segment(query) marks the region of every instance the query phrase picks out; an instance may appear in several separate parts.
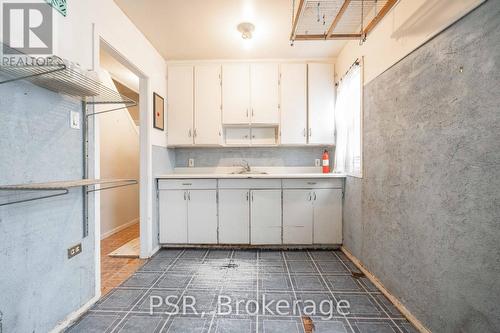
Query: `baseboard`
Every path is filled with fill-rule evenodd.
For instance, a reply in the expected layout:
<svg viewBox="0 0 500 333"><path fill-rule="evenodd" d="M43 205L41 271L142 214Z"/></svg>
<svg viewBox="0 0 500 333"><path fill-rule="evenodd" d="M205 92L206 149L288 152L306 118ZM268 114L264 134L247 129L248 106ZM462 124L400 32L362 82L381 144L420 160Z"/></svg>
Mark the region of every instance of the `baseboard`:
<svg viewBox="0 0 500 333"><path fill-rule="evenodd" d="M117 227L105 233L101 234L101 240L106 238L128 227L136 223L139 223L139 218L136 218L132 220L131 221Z"/></svg>
<svg viewBox="0 0 500 333"><path fill-rule="evenodd" d="M150 258L156 254L162 247L159 244L157 247L152 250L148 258Z"/></svg>
<svg viewBox="0 0 500 333"><path fill-rule="evenodd" d="M70 326L77 320L89 309L98 301L101 295L99 294L94 297L88 302L82 306L82 307L68 315L63 321L59 322L57 326L48 333L57 333L62 332Z"/></svg>
<svg viewBox="0 0 500 333"><path fill-rule="evenodd" d="M360 260L351 253L343 245L341 248L342 251L365 275L394 305L406 318L410 323L412 323L419 332L424 333L431 333L431 331L424 326L399 300L389 292L375 275L370 272L364 265Z"/></svg>

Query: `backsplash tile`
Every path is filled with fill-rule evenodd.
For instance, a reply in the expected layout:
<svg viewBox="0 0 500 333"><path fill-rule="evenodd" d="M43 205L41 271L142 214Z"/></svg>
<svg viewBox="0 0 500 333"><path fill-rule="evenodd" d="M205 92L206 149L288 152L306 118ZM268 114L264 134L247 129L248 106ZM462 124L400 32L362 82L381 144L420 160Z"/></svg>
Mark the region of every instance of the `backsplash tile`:
<svg viewBox="0 0 500 333"><path fill-rule="evenodd" d="M314 159L321 159L325 147L271 147L267 148L257 147L247 147L243 148L175 148L175 163L176 167L188 167L188 159L192 158L195 159L195 167L217 167L215 166L228 167L234 166L240 164L242 160L246 160L252 166L286 166L291 167L314 166ZM334 147L328 147L331 159L333 159L334 151ZM333 165L332 160L329 165Z"/></svg>

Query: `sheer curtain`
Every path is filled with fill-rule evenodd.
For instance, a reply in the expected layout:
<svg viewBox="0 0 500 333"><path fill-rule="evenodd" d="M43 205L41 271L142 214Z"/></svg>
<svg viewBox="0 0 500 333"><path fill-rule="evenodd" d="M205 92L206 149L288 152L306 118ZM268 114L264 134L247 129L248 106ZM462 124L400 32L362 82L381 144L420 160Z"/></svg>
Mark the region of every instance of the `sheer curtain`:
<svg viewBox="0 0 500 333"><path fill-rule="evenodd" d="M359 65L354 65L340 82L337 89L337 97L335 111L336 137L335 160L335 171L342 172L355 176L361 176L362 167L361 152L361 73L361 69Z"/></svg>

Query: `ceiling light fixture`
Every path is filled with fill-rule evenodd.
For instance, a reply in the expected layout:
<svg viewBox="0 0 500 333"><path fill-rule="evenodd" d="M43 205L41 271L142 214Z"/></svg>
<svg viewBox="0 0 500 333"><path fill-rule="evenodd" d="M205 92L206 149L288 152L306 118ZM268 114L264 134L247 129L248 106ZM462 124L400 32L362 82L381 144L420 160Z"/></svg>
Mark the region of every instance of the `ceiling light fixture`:
<svg viewBox="0 0 500 333"><path fill-rule="evenodd" d="M243 22L239 24L238 23L237 30L241 33L241 37L246 40L252 38L252 33L254 32L255 28L255 26L251 23L247 22Z"/></svg>

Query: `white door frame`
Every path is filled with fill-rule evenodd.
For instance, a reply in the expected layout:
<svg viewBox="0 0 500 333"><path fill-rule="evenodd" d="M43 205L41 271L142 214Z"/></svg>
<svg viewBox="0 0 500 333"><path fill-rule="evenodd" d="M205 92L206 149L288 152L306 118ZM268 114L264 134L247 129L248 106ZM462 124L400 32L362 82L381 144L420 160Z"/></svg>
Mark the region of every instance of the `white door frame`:
<svg viewBox="0 0 500 333"><path fill-rule="evenodd" d="M100 33L95 24L93 24L93 69L96 70L100 68L100 62L99 58L101 46L104 45L106 51L140 78L139 90L140 136L139 134L140 166L139 192L140 208L140 258L148 258L153 254L152 243L152 218L153 196L152 163L151 131L152 113L147 111L152 109L152 92L150 97L150 78L143 73L137 66L121 53ZM93 212L95 233L95 294L99 296L101 292L100 249L100 191L95 192ZM91 146L89 154L91 168L90 175L94 178L100 178L99 117L94 117L93 133L90 134Z"/></svg>

